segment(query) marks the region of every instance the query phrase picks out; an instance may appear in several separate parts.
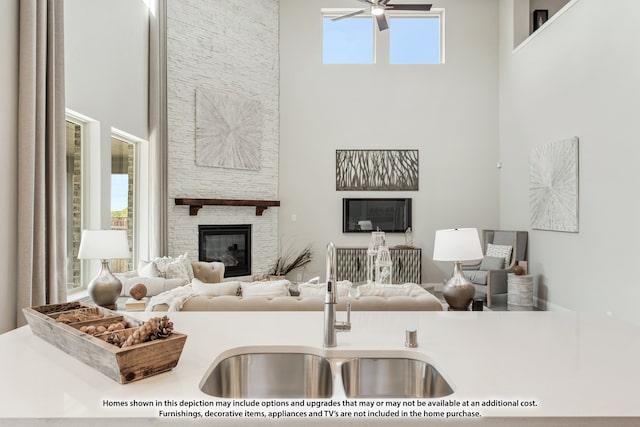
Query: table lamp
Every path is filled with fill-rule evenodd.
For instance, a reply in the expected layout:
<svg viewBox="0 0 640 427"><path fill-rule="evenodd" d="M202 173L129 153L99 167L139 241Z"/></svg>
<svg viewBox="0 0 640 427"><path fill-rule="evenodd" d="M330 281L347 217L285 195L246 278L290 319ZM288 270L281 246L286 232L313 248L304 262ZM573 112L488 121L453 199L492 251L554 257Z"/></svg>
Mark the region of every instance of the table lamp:
<svg viewBox="0 0 640 427"><path fill-rule="evenodd" d="M452 275L445 284L443 290L443 295L451 310L463 311L467 310L475 294L475 287L463 273L461 267L461 262L481 259L483 255L477 229L473 228L461 228L455 229L436 230L433 258L434 261L454 261L454 270Z"/></svg>
<svg viewBox="0 0 640 427"><path fill-rule="evenodd" d="M97 305L113 308L114 307L122 289L122 282L112 274L109 267L109 260L118 258L125 259L130 257L126 231L122 230L84 230L82 236L78 254L78 259L100 259L102 264L100 273L88 284L88 291L89 295Z"/></svg>

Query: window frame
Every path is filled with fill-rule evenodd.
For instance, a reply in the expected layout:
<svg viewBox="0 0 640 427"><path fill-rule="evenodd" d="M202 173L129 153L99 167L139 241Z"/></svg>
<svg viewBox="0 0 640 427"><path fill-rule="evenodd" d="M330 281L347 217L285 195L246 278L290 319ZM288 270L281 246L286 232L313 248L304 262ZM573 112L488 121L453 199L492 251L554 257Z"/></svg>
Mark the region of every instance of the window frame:
<svg viewBox="0 0 640 427"><path fill-rule="evenodd" d="M93 184L90 178L90 174L85 172L90 168L90 160L91 144L100 140L100 123L89 117L68 108L65 109L65 120L81 127L81 164L80 168L81 172L80 223L80 231L88 228L91 221L91 213L89 209L92 204L91 198L93 193L91 187ZM85 292L88 284L92 277L92 272L89 260L81 260L80 267L80 286L71 289L67 288L68 295L72 296L81 292Z"/></svg>
<svg viewBox="0 0 640 427"><path fill-rule="evenodd" d="M355 65L366 66L375 65L377 61L378 44L377 29L373 15L365 12L359 15L348 18L346 19L362 19L367 18L371 20L372 42L372 63L324 63L324 19L327 18L329 19L360 10L357 8L323 8L321 11L321 52L322 65Z"/></svg>
<svg viewBox="0 0 640 427"><path fill-rule="evenodd" d="M373 55L373 64L367 64L348 63L342 64L324 64L323 59L324 27L324 18L332 18L360 10L362 8L321 8L320 12L321 26L320 43L321 47L320 52L322 65L374 65L379 64L379 58L386 58L385 65L400 66L424 66L445 65L446 49L445 31L446 25L445 12L445 8L432 8L429 12L413 11L386 11L385 14L389 23L393 17L438 17L440 26L439 40L440 46L440 62L435 64L390 64L390 34L392 30L391 25L388 31L379 31L371 13L365 12L353 17L368 17L372 18Z"/></svg>
<svg viewBox="0 0 640 427"><path fill-rule="evenodd" d="M113 127L111 127L111 138L116 139L134 146L134 170L133 203L134 208L132 230L132 261L133 269L135 270L140 257L141 249L140 245L144 238L148 238L148 230L141 226L141 218L149 218L149 201L148 197L143 197L144 194L149 194L149 146L148 141ZM111 187L109 184L109 195L111 199Z"/></svg>
<svg viewBox="0 0 640 427"><path fill-rule="evenodd" d="M431 9L431 12L417 12L401 11L389 12L388 18L389 24L389 37L388 56L390 65L440 65L445 64L445 21L444 16L445 10L442 8ZM390 39L393 28L391 25L391 19L394 18L435 18L434 17L439 19L439 63L390 63L391 51L391 46Z"/></svg>

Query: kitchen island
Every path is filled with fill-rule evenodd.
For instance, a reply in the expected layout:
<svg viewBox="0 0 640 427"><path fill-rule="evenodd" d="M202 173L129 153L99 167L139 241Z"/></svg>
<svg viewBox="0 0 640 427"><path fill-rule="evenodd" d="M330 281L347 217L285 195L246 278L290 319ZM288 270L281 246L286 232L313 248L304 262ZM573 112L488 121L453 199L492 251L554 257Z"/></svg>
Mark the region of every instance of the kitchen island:
<svg viewBox="0 0 640 427"><path fill-rule="evenodd" d="M177 331L189 335L179 362L173 370L125 385L116 382L34 335L28 326L0 335L0 364L2 372L0 384L0 418L11 419L12 425L47 425L56 421L66 425L147 425L180 425L203 422L194 415L231 406L230 400L212 397L199 390L200 381L215 359L238 348L254 349L268 347L277 351L304 350L331 355L384 354L418 358L433 364L453 388L454 393L444 398L407 400L403 412L406 416L391 419L383 417L389 408L385 407L365 418L339 417L331 419L331 425L342 422L349 425L423 425L428 417L430 425L472 424L474 416L484 425L514 425L515 420L528 418L528 425L542 425L552 419L552 425L601 425L607 417L606 425L638 425L640 414L637 389L640 382L640 327L604 317L567 312L352 312L352 332L338 334L338 348L322 349L323 312L180 312L168 313ZM250 410L238 400L227 417L204 420L217 425L246 425L274 423L274 419L233 415ZM315 407L324 415L311 418L282 417L276 421L281 425L324 425L335 412ZM403 345L407 328L417 328L419 347L410 349ZM428 416L437 409L454 414L448 419ZM154 313L126 313L143 320ZM345 407L344 396L330 398ZM426 407L428 401L439 402L439 406Z"/></svg>

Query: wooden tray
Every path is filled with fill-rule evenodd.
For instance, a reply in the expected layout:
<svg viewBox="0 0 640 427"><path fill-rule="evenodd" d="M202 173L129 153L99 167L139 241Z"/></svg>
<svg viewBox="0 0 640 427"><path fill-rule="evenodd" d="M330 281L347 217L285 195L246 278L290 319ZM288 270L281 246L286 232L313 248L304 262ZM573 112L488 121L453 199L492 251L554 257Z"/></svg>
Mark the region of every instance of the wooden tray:
<svg viewBox="0 0 640 427"><path fill-rule="evenodd" d="M141 321L101 307L87 305L78 302L39 306L23 309L23 313L34 334L112 379L123 384L135 381L173 369L178 362L187 337L185 334L174 332L167 338L147 342L124 348L120 348L105 341L107 334L92 336L79 330L80 325L100 323L100 319L78 322L69 324L55 321L63 313L78 310L92 312L101 312L105 317L114 316L110 321L126 318L131 326L125 334L129 334L143 323Z"/></svg>

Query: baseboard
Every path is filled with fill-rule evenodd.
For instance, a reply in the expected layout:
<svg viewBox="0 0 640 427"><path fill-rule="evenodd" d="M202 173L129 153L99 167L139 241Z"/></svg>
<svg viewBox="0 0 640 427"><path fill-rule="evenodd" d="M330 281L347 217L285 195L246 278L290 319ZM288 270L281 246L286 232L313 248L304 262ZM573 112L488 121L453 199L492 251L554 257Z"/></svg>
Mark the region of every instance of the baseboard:
<svg viewBox="0 0 640 427"><path fill-rule="evenodd" d="M549 302L536 297L534 303L535 307L543 311L568 312L573 311L565 307L552 303Z"/></svg>

